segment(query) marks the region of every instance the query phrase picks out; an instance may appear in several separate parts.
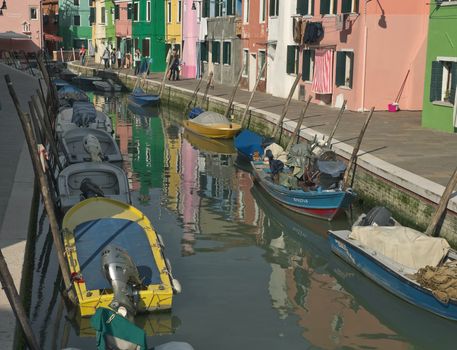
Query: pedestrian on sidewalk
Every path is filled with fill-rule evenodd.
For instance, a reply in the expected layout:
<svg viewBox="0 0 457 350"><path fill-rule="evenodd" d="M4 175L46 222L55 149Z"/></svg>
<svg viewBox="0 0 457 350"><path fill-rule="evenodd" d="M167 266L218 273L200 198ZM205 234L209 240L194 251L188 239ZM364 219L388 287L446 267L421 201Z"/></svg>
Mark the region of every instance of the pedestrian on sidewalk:
<svg viewBox="0 0 457 350"><path fill-rule="evenodd" d="M122 65L122 53L120 49L118 50L117 51L117 57L118 69L121 69Z"/></svg>
<svg viewBox="0 0 457 350"><path fill-rule="evenodd" d="M80 50L79 49L79 54L81 65L85 66L86 58L86 50L84 44L82 44Z"/></svg>
<svg viewBox="0 0 457 350"><path fill-rule="evenodd" d="M114 68L116 63L116 48L113 48L111 52L111 57L110 55L111 61L111 67Z"/></svg>
<svg viewBox="0 0 457 350"><path fill-rule="evenodd" d="M138 48L137 50L136 48L134 56L135 72L135 73L133 74L138 75L140 71L141 59L141 54Z"/></svg>
<svg viewBox="0 0 457 350"><path fill-rule="evenodd" d="M179 53L176 53L173 58L173 60L171 66L171 80L180 80L179 77L180 71L180 58Z"/></svg>
<svg viewBox="0 0 457 350"><path fill-rule="evenodd" d="M104 54L103 52L102 58L104 61L104 68L107 69L109 68L110 54L108 47L105 47Z"/></svg>

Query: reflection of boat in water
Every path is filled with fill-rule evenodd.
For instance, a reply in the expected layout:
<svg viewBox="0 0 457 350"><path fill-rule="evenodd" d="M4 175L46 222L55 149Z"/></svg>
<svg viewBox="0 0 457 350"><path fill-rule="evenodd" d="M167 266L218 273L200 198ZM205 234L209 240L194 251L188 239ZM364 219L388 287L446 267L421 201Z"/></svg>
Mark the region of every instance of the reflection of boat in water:
<svg viewBox="0 0 457 350"><path fill-rule="evenodd" d="M211 139L194 133L187 130L185 130L183 134L186 139L197 149L204 152L210 153L231 154L235 154L236 151L231 140L215 139Z"/></svg>
<svg viewBox="0 0 457 350"><path fill-rule="evenodd" d="M143 107L132 102L128 102L128 110L136 116L145 117L158 117L160 112L160 108L157 104L157 106L145 106Z"/></svg>
<svg viewBox="0 0 457 350"><path fill-rule="evenodd" d="M130 93L128 97L130 101L138 105L143 107L146 106L155 106L159 104L160 104L160 96L155 94L150 94L146 93L142 88L137 87Z"/></svg>
<svg viewBox="0 0 457 350"><path fill-rule="evenodd" d="M321 324L327 319L339 320L341 327L353 328L366 334L365 340L369 341L370 335L367 329L377 324L375 330L384 329L386 338L414 344L421 348L434 349L450 349L455 347L456 324L426 312L404 302L378 286L332 253L328 244L325 233L331 224L332 229L348 228L349 224L343 221L334 221L330 223L315 219L305 218L271 202L262 191L254 186L251 191L258 205L267 216L271 225L271 240L276 239L284 229L286 233L284 238L287 254L302 251L299 255L307 258L304 270L315 271L312 278L307 277L308 273L295 272L293 278L298 285L292 288L297 291L293 297L298 300L305 300L302 306L308 310L300 323L308 329L306 336L326 330L327 324ZM387 344L382 342L388 340L373 336L372 340L377 348L405 348L405 344ZM310 291L310 287L306 287L306 281L319 281L325 290ZM347 340L358 341L349 337L360 337L359 334L344 334ZM290 258L283 258L278 261L289 264ZM327 299L333 289L335 300ZM317 310L315 317L311 317L313 310ZM337 310L330 313L329 308ZM367 328L360 328L365 323ZM317 301L310 300L315 296ZM352 326L350 322L358 322ZM321 348L330 348L322 345Z"/></svg>
<svg viewBox="0 0 457 350"><path fill-rule="evenodd" d="M193 132L198 134L209 138L220 139L231 139L241 130L241 126L237 123L233 123L222 115L218 113L210 111L202 113L196 117L192 119L184 120L183 123L185 128Z"/></svg>

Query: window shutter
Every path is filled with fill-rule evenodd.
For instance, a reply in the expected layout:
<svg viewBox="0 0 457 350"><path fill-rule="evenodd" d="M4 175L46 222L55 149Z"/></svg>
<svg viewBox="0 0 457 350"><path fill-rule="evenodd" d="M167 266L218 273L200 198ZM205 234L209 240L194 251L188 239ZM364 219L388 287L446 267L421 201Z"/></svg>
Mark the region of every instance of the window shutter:
<svg viewBox="0 0 457 350"><path fill-rule="evenodd" d="M341 13L351 13L352 1L353 0L342 0L341 9Z"/></svg>
<svg viewBox="0 0 457 350"><path fill-rule="evenodd" d="M330 1L332 0L321 0L320 5L320 15L329 14L330 8Z"/></svg>
<svg viewBox="0 0 457 350"><path fill-rule="evenodd" d="M355 0L354 9L354 13L359 13L359 0Z"/></svg>
<svg viewBox="0 0 457 350"><path fill-rule="evenodd" d="M226 64L228 63L228 55L227 48L228 50L227 44L225 41L223 44L223 63Z"/></svg>
<svg viewBox="0 0 457 350"><path fill-rule="evenodd" d="M115 5L115 19L119 19L120 11L119 5Z"/></svg>
<svg viewBox="0 0 457 350"><path fill-rule="evenodd" d="M345 83L345 65L346 53L341 51L337 51L336 70L336 75L335 80L336 86L343 86Z"/></svg>
<svg viewBox="0 0 457 350"><path fill-rule="evenodd" d="M203 6L202 13L202 17L209 17L210 15L210 4L209 0L203 0Z"/></svg>
<svg viewBox="0 0 457 350"><path fill-rule="evenodd" d="M349 81L349 88L351 88L352 90L353 84L353 72L354 58L354 54L355 53L352 52L348 53L348 55L350 58L350 64Z"/></svg>
<svg viewBox="0 0 457 350"><path fill-rule="evenodd" d="M270 16L276 16L275 5L275 0L270 0L269 3L270 7L269 10Z"/></svg>
<svg viewBox="0 0 457 350"><path fill-rule="evenodd" d="M450 90L449 103L450 101L453 105L455 102L455 96L457 84L457 63L455 62L452 63L451 72L451 86Z"/></svg>
<svg viewBox="0 0 457 350"><path fill-rule="evenodd" d="M288 45L287 48L287 73L290 74L295 72L295 46L293 45Z"/></svg>
<svg viewBox="0 0 457 350"><path fill-rule="evenodd" d="M314 15L314 11L315 1L313 0L308 0L311 1L311 11L310 15Z"/></svg>
<svg viewBox="0 0 457 350"><path fill-rule="evenodd" d="M303 15L307 14L308 0L297 0L297 3L296 14L300 14Z"/></svg>
<svg viewBox="0 0 457 350"><path fill-rule="evenodd" d="M333 0L333 10L332 14L336 14L337 12L337 4L338 0Z"/></svg>
<svg viewBox="0 0 457 350"><path fill-rule="evenodd" d="M432 64L431 72L430 91L430 100L431 102L436 101L440 101L441 99L442 84L443 66L441 62L437 61L433 61Z"/></svg>
<svg viewBox="0 0 457 350"><path fill-rule="evenodd" d="M233 0L227 0L226 11L226 15L229 16L234 14L233 11Z"/></svg>
<svg viewBox="0 0 457 350"><path fill-rule="evenodd" d="M302 80L305 81L309 81L310 79L310 67L311 51L309 50L303 50L302 72Z"/></svg>

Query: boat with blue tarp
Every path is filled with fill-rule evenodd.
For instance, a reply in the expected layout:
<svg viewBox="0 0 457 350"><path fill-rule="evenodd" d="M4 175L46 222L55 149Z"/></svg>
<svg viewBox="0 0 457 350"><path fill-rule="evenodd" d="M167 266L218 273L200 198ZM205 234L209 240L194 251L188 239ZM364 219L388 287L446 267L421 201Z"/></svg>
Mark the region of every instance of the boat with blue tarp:
<svg viewBox="0 0 457 350"><path fill-rule="evenodd" d="M136 104L141 107L158 105L160 102L160 96L155 94L149 94L139 87L136 87L129 96L129 101L130 101Z"/></svg>
<svg viewBox="0 0 457 350"><path fill-rule="evenodd" d="M234 145L237 150L240 160L244 161L249 162L253 160L257 160L263 157L265 147L269 145L273 142L271 138L267 138L253 131L247 129L243 129L234 139Z"/></svg>

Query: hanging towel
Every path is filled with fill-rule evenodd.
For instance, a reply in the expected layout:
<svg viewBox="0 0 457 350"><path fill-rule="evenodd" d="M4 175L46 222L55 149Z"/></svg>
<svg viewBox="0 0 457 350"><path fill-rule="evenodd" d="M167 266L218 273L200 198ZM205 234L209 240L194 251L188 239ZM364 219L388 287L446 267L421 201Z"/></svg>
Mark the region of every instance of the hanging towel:
<svg viewBox="0 0 457 350"><path fill-rule="evenodd" d="M207 19L206 17L202 17L200 22L199 29L199 41L204 41L206 40L207 32Z"/></svg>
<svg viewBox="0 0 457 350"><path fill-rule="evenodd" d="M300 44L301 42L301 35L303 22L301 18L294 18L293 23L293 38L295 42Z"/></svg>
<svg viewBox="0 0 457 350"><path fill-rule="evenodd" d="M332 79L333 57L333 51L324 49L316 49L315 52L315 62L314 75L312 87L312 91L319 94L331 94L333 85Z"/></svg>

